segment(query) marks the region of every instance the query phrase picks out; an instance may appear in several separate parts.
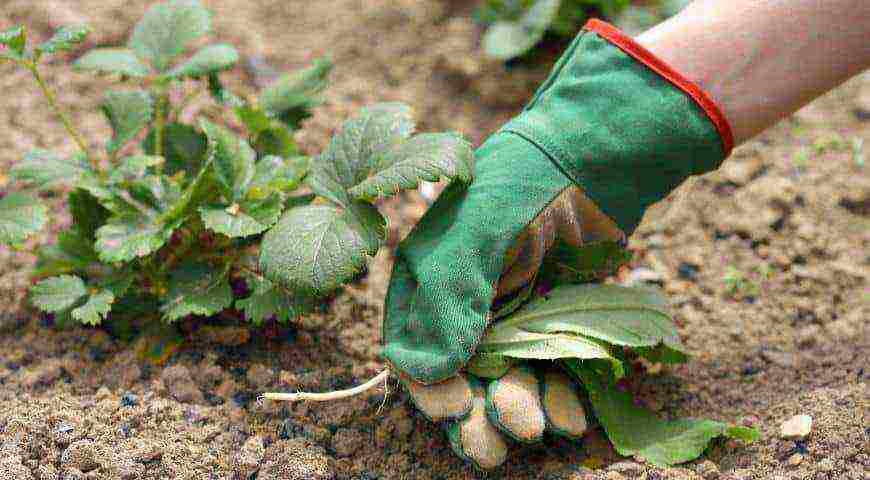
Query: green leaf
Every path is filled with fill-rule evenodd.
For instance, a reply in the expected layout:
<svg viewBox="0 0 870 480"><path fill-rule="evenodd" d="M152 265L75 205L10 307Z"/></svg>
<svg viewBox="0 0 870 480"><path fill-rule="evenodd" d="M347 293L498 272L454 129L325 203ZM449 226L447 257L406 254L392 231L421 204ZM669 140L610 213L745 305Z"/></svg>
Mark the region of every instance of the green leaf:
<svg viewBox="0 0 870 480"><path fill-rule="evenodd" d="M0 32L0 45L5 46L12 58L19 59L23 58L25 54L26 40L26 32L23 27L17 26L10 29Z"/></svg>
<svg viewBox="0 0 870 480"><path fill-rule="evenodd" d="M292 295L284 291L278 286L261 276L253 274L249 274L245 277L254 290L250 296L236 301L236 308L244 312L246 319L256 325L260 325L274 316L279 322L287 322L298 317L312 309L313 299L308 296L296 294Z"/></svg>
<svg viewBox="0 0 870 480"><path fill-rule="evenodd" d="M276 192L285 193L291 192L299 186L307 171L309 157L282 158L277 156L266 156L258 161L255 167L255 173L248 191L248 200L264 199Z"/></svg>
<svg viewBox="0 0 870 480"><path fill-rule="evenodd" d="M414 129L410 106L398 103L383 103L362 109L358 115L345 122L341 132L333 137L327 149L312 162L308 183L315 193L345 207L350 202L346 190L358 184L368 177L385 153L401 142L410 137Z"/></svg>
<svg viewBox="0 0 870 480"><path fill-rule="evenodd" d="M43 228L47 222L48 208L37 199L25 194L12 192L0 199L0 243L7 244L19 244Z"/></svg>
<svg viewBox="0 0 870 480"><path fill-rule="evenodd" d="M150 93L137 89L136 91L114 91L107 94L102 106L103 112L106 116L113 130L113 139L107 143L106 148L110 154L114 154L150 123L153 115L154 103Z"/></svg>
<svg viewBox="0 0 870 480"><path fill-rule="evenodd" d="M538 275L538 282L553 285L599 281L614 273L622 266L630 262L632 254L616 242L610 241L600 241L585 244L579 248L563 242L558 242L547 255Z"/></svg>
<svg viewBox="0 0 870 480"><path fill-rule="evenodd" d="M529 50L540 41L547 29L556 17L562 0L537 0L522 17L515 21L497 21L488 28L482 39L483 48L487 55L500 60L507 60L520 56Z"/></svg>
<svg viewBox="0 0 870 480"><path fill-rule="evenodd" d="M89 171L89 166L82 158L76 157L64 159L52 152L39 149L35 149L27 153L23 160L13 165L10 171L10 176L13 181L19 181L41 190L53 188L62 185L70 185L76 182L85 172Z"/></svg>
<svg viewBox="0 0 870 480"><path fill-rule="evenodd" d="M286 127L274 121L273 124L268 128L259 132L253 140L253 147L259 156L266 156L271 155L285 157L299 156L299 151L291 131Z"/></svg>
<svg viewBox="0 0 870 480"><path fill-rule="evenodd" d="M77 228L73 230L60 232L55 244L42 246L37 253L36 276L51 276L63 274L86 273L94 266L98 267L99 259L93 248L93 244L91 240L83 235Z"/></svg>
<svg viewBox="0 0 870 480"><path fill-rule="evenodd" d="M435 182L444 177L467 183L471 181L473 173L473 151L470 144L457 134L449 133L428 133L414 136L380 156L366 178L351 188L348 192L357 199L371 201L381 197L391 196L403 189L416 188L422 180Z"/></svg>
<svg viewBox="0 0 870 480"><path fill-rule="evenodd" d="M202 120L202 128L209 140L208 145L208 156L213 162L217 178L224 188L224 193L229 201L234 202L243 198L254 176L256 154L247 142L239 138L224 127Z"/></svg>
<svg viewBox="0 0 870 480"><path fill-rule="evenodd" d="M197 172L206 161L208 139L205 135L189 125L178 123L170 123L164 129L162 153L166 161L164 168L165 174L172 175L180 171L189 172ZM143 150L149 155L155 155L155 135L153 129L143 143Z"/></svg>
<svg viewBox="0 0 870 480"><path fill-rule="evenodd" d="M283 209L283 203L280 195L275 194L261 201L245 201L228 207L221 205L200 208L201 217L206 228L232 238L250 236L264 232L276 223Z"/></svg>
<svg viewBox="0 0 870 480"><path fill-rule="evenodd" d="M267 278L293 291L315 294L324 294L334 290L354 277L364 266L367 259L376 253L386 233L386 224L384 219L372 205L357 203L346 209L333 205L309 205L292 208L286 211L277 225L267 232L261 243L260 268Z"/></svg>
<svg viewBox="0 0 870 480"><path fill-rule="evenodd" d="M651 464L664 467L690 461L700 457L711 441L721 436L752 441L758 437L754 430L709 420L695 420L685 419L669 421L657 418L653 413L636 406L630 394L619 389L613 381L612 376L589 367L582 362L573 360L565 362L570 371L581 379L588 393L595 415L620 455L641 457Z"/></svg>
<svg viewBox="0 0 870 480"><path fill-rule="evenodd" d="M48 278L34 285L30 290L31 300L34 306L45 312L52 313L64 311L76 305L87 293L84 282L79 277L68 275L64 275L56 277Z"/></svg>
<svg viewBox="0 0 870 480"><path fill-rule="evenodd" d="M291 129L298 129L301 121L310 116L309 110L320 103L320 94L326 87L329 74L334 66L329 59L316 59L312 66L294 74L287 74L278 79L275 83L264 89L259 98L259 106L269 114L285 123Z"/></svg>
<svg viewBox="0 0 870 480"><path fill-rule="evenodd" d="M100 48L89 51L75 62L74 66L77 70L94 72L106 74L115 74L130 77L144 77L150 74L150 68L141 62L131 50L123 48Z"/></svg>
<svg viewBox="0 0 870 480"><path fill-rule="evenodd" d="M200 0L170 0L163 3L157 4L147 11L135 27L129 43L130 48L135 51L139 58L147 60L160 72L166 71L173 59L182 53L189 43L209 33L211 26L211 16L209 11L201 5Z"/></svg>
<svg viewBox="0 0 870 480"><path fill-rule="evenodd" d="M106 317L111 310L115 297L113 293L107 290L101 290L91 294L85 304L73 309L71 313L73 318L83 324L94 326L99 325Z"/></svg>
<svg viewBox="0 0 870 480"><path fill-rule="evenodd" d="M141 215L128 214L130 215L114 216L107 223L96 231L96 249L101 260L107 263L126 262L138 257L144 257L154 252L164 245L181 222L166 224Z"/></svg>
<svg viewBox="0 0 870 480"><path fill-rule="evenodd" d="M208 316L217 313L230 306L233 300L232 290L226 278L226 269L220 270L209 265L196 263L186 263L175 269L170 275L170 283L167 301L160 307L165 321L174 321L192 315Z"/></svg>
<svg viewBox="0 0 870 480"><path fill-rule="evenodd" d="M110 172L109 177L109 181L116 184L119 183L130 182L141 179L147 175L150 168L163 164L165 161L163 157L144 155L133 155L122 159L117 167Z"/></svg>
<svg viewBox="0 0 870 480"><path fill-rule="evenodd" d="M218 44L205 47L197 52L189 59L185 62L169 71L165 76L169 78L176 78L191 77L195 78L205 76L232 68L239 61L239 55L235 48L229 45L223 44Z"/></svg>
<svg viewBox="0 0 870 480"><path fill-rule="evenodd" d="M677 352L683 350L676 328L668 312L666 299L656 290L645 288L631 288L607 284L583 284L557 287L544 297L535 299L504 321L525 331L542 334L563 333L578 335L600 340L615 345L634 347L652 347L662 344Z"/></svg>
<svg viewBox="0 0 870 480"><path fill-rule="evenodd" d="M51 54L64 51L69 51L75 46L83 41L92 30L88 25L76 25L74 26L66 26L59 28L50 39L37 47L36 51L38 55L45 54Z"/></svg>
<svg viewBox="0 0 870 480"><path fill-rule="evenodd" d="M219 77L218 73L213 73L208 75L208 90L212 98L219 104L235 108L245 105L245 102L225 87Z"/></svg>
<svg viewBox="0 0 870 480"><path fill-rule="evenodd" d="M87 191L78 188L71 191L67 198L68 205L72 218L74 228L86 239L90 241L94 241L96 230L105 223L109 216L109 211L99 203L100 200Z"/></svg>
<svg viewBox="0 0 870 480"><path fill-rule="evenodd" d="M234 110L238 118L245 126L251 137L255 137L261 132L270 128L273 120L268 116L264 110L250 105L243 105L238 107Z"/></svg>
<svg viewBox="0 0 870 480"><path fill-rule="evenodd" d="M471 374L478 377L483 378L497 379L507 373L507 372L515 362L513 359L498 354L482 353L477 353L469 362L466 366L466 371Z"/></svg>

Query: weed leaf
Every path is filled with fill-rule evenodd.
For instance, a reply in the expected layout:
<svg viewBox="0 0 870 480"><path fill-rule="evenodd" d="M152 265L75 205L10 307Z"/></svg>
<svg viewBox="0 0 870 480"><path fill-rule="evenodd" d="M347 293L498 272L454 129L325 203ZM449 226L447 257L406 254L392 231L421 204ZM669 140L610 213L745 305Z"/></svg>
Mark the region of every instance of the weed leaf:
<svg viewBox="0 0 870 480"><path fill-rule="evenodd" d="M278 220L283 208L283 203L280 195L274 194L263 200L247 200L228 207L224 205L219 205L200 208L201 217L206 228L232 238L255 235L263 232L275 224Z"/></svg>
<svg viewBox="0 0 870 480"><path fill-rule="evenodd" d="M192 315L199 315L206 316L215 314L230 306L233 300L232 290L226 277L226 269L215 269L211 265L196 263L187 263L181 265L170 274L170 282L168 300L160 307L165 321L174 321Z"/></svg>
<svg viewBox="0 0 870 480"><path fill-rule="evenodd" d="M618 452L625 456L639 456L654 465L664 467L686 462L698 458L713 439L721 436L751 441L757 440L758 434L755 430L743 427L731 426L717 421L684 419L667 421L660 419L651 412L637 406L629 393L618 389L609 372L592 368L583 362L572 360L565 362L570 371L582 381L588 393L595 415Z"/></svg>
<svg viewBox="0 0 870 480"><path fill-rule="evenodd" d="M334 136L326 150L312 162L309 185L315 193L345 207L350 202L346 190L365 180L375 168L381 157L395 146L412 135L414 127L410 106L398 103L383 103L362 109L358 115L345 122L340 133Z"/></svg>
<svg viewBox="0 0 870 480"><path fill-rule="evenodd" d="M507 60L522 55L538 43L558 13L561 0L537 0L517 21L497 21L488 28L482 40L483 47L488 56L501 60Z"/></svg>
<svg viewBox="0 0 870 480"><path fill-rule="evenodd" d="M84 41L88 34L92 31L90 27L85 25L76 25L74 26L65 26L58 29L54 35L47 41L43 43L36 48L37 55L46 54L51 54L70 50L78 44Z"/></svg>
<svg viewBox="0 0 870 480"><path fill-rule="evenodd" d="M41 281L32 287L30 291L32 304L44 312L53 313L60 312L68 309L74 306L88 293L84 283L81 278L70 275L61 275L63 276L52 277Z"/></svg>
<svg viewBox="0 0 870 480"><path fill-rule="evenodd" d="M166 2L158 4L149 9L135 27L130 40L129 47L136 52L138 57L151 63L158 72L163 72L167 70L172 60L182 53L189 43L210 32L211 24L211 16L209 11L201 5L200 0L170 0Z"/></svg>
<svg viewBox="0 0 870 480"><path fill-rule="evenodd" d="M312 66L293 74L286 74L261 92L258 103L261 108L276 119L280 120L291 129L298 129L302 120L310 116L310 110L321 102L319 96L326 87L328 77L333 67L332 62L327 59L316 59Z"/></svg>
<svg viewBox="0 0 870 480"><path fill-rule="evenodd" d="M102 109L113 130L113 139L107 143L106 148L110 154L114 154L148 125L152 118L154 103L150 93L137 89L136 91L116 91L108 93L102 105Z"/></svg>
<svg viewBox="0 0 870 480"><path fill-rule="evenodd" d="M384 219L372 205L356 203L344 208L334 205L309 205L292 208L286 211L277 225L266 233L261 244L260 267L266 277L294 291L316 294L329 293L354 277L364 266L367 258L376 253L385 234L386 224Z"/></svg>
<svg viewBox="0 0 870 480"><path fill-rule="evenodd" d="M473 151L469 143L460 136L452 133L427 133L415 136L379 156L376 163L365 178L350 189L349 193L357 199L371 201L381 197L391 196L403 189L416 188L421 181L437 181L443 177L454 179L467 183L471 181L473 173Z"/></svg>
<svg viewBox="0 0 870 480"><path fill-rule="evenodd" d="M208 138L208 156L213 163L217 178L224 188L224 194L230 202L236 202L244 197L254 175L256 154L249 144L236 136L224 127L203 120L200 125Z"/></svg>
<svg viewBox="0 0 870 480"><path fill-rule="evenodd" d="M230 69L238 62L239 55L235 48L229 45L223 44L218 44L205 47L197 52L189 59L180 65L169 71L166 76L173 79L188 77L198 78L222 71Z"/></svg>
<svg viewBox="0 0 870 480"><path fill-rule="evenodd" d="M37 199L25 194L13 192L0 199L0 243L16 245L21 243L44 227L48 219L48 208Z"/></svg>
<svg viewBox="0 0 870 480"><path fill-rule="evenodd" d="M133 51L125 48L100 48L89 51L75 62L74 66L77 70L94 72L105 74L115 74L130 77L144 77L150 74L150 68L139 60L136 56Z"/></svg>

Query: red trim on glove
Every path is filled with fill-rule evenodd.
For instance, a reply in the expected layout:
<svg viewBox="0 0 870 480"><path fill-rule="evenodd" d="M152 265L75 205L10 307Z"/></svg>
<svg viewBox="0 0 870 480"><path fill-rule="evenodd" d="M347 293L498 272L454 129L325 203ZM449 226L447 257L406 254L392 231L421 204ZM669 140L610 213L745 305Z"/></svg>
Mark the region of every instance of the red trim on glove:
<svg viewBox="0 0 870 480"><path fill-rule="evenodd" d="M666 79L671 83L691 97L704 111L713 123L720 135L725 152L725 157L729 155L734 146L734 140L731 128L723 112L707 93L696 84L689 80L651 52L615 27L598 19L590 19L583 28L593 32L611 42L626 53Z"/></svg>

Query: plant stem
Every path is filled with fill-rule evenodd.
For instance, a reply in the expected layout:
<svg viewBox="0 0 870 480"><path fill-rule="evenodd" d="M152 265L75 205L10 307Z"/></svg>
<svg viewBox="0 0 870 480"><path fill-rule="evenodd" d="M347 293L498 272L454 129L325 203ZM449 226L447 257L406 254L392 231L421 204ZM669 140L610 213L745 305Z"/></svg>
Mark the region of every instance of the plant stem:
<svg viewBox="0 0 870 480"><path fill-rule="evenodd" d="M158 83L155 87L156 100L155 109L155 123L154 127L155 135L155 156L163 156L163 142L166 119L168 103L168 98L167 87L165 83ZM157 167L158 171L162 168L158 165Z"/></svg>
<svg viewBox="0 0 870 480"><path fill-rule="evenodd" d="M363 384L349 389L323 393L314 393L300 392L291 394L289 393L265 393L260 398L276 401L288 401L292 402L301 401L315 401L320 402L336 400L351 397L360 394L377 386L378 384L386 382L391 372L389 368L386 368L376 376Z"/></svg>
<svg viewBox="0 0 870 480"><path fill-rule="evenodd" d="M92 156L82 135L77 131L67 113L61 107L58 102L55 94L48 86L39 72L36 64L28 62L23 64L31 73L42 91L48 102L56 114L60 119L66 130L89 160L94 171L100 172L98 160Z"/></svg>

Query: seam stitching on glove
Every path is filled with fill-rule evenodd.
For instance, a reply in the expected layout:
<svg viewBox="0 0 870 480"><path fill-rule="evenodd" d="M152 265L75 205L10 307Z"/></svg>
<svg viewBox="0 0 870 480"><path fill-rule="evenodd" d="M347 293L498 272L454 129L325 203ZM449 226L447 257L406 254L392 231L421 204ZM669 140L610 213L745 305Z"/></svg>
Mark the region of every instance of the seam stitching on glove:
<svg viewBox="0 0 870 480"><path fill-rule="evenodd" d="M591 19L586 24L583 29L597 34L616 46L621 50L658 74L667 80L694 100L697 105L704 111L719 133L723 146L725 157L729 156L734 146L734 137L729 123L722 110L702 88L687 78L633 39L612 25L597 19Z"/></svg>

